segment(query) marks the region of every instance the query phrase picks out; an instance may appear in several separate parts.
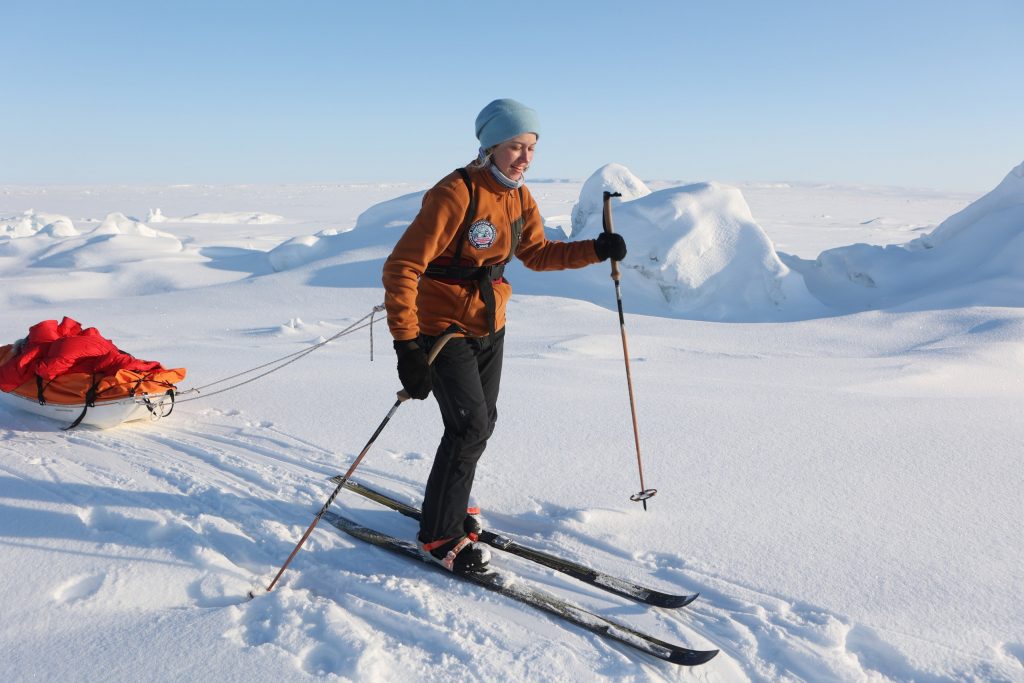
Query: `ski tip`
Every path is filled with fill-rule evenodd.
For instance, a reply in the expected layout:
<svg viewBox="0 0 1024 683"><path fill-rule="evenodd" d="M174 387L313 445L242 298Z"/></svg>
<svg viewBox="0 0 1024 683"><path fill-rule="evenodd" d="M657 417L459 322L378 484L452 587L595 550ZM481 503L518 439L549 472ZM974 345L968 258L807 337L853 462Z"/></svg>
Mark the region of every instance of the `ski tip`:
<svg viewBox="0 0 1024 683"><path fill-rule="evenodd" d="M672 609L684 607L692 603L699 597L699 593L685 595L655 594L648 595L646 602L654 606L659 607Z"/></svg>
<svg viewBox="0 0 1024 683"><path fill-rule="evenodd" d="M673 654L668 660L674 663L686 666L697 666L706 663L715 657L719 653L719 649L706 651L694 650L682 650Z"/></svg>

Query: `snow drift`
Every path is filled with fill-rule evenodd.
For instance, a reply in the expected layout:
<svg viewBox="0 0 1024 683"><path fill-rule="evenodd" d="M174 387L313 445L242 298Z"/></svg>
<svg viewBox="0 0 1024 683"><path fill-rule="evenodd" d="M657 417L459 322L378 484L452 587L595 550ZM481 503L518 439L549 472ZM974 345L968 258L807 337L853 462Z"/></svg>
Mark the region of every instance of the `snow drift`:
<svg viewBox="0 0 1024 683"><path fill-rule="evenodd" d="M613 222L616 230L626 236L630 253L622 263L628 285L647 294L648 310L663 310L681 317L709 320L775 320L803 316L811 302L799 278L792 277L788 268L781 262L764 230L756 223L739 189L713 181L650 192L620 166L604 166L585 183L574 213L573 237L594 238L603 228L601 205L604 190L623 192L623 200L613 199Z"/></svg>
<svg viewBox="0 0 1024 683"><path fill-rule="evenodd" d="M199 257L172 234L155 229L120 212L109 213L91 229L79 230L68 216L29 211L19 216L0 219L0 275L19 275L0 291L0 297L10 302L22 296L31 296L40 300L65 301L85 298L108 297L112 291L134 294L145 294L187 286L188 276L168 265L196 261Z"/></svg>
<svg viewBox="0 0 1024 683"><path fill-rule="evenodd" d="M322 231L313 236L302 236L293 238L273 249L267 256L273 270L278 272L293 269L317 261L329 258L338 259L341 263L368 262L382 264L396 242L418 212L425 192L415 192L377 204L359 215L353 230L339 232L333 229ZM375 277L361 284L365 286L380 286L380 273L379 268Z"/></svg>
<svg viewBox="0 0 1024 683"><path fill-rule="evenodd" d="M606 191L621 194L621 201L628 201L651 194L651 190L627 168L621 164L611 163L600 168L586 181L581 189L579 199L571 213L571 235L577 235L585 229L592 216L601 216L603 211L603 193Z"/></svg>
<svg viewBox="0 0 1024 683"><path fill-rule="evenodd" d="M28 237L40 234L58 238L75 236L79 234L69 217L42 213L37 213L33 210L28 210L18 217L12 217L0 219L0 239L5 238L11 239Z"/></svg>
<svg viewBox="0 0 1024 683"><path fill-rule="evenodd" d="M695 320L747 322L798 320L895 306L994 305L1019 305L1024 299L1024 163L1013 170L997 188L924 235L906 243L886 246L858 244L825 250L813 261L779 252L753 215L740 189L714 181L653 191L620 163L602 166L583 185L571 214L570 239L593 239L602 228L603 191L620 192L614 202L613 217L616 230L626 236L630 252L622 264L623 289L631 312ZM286 237L267 250L188 249L175 236L120 213L111 213L93 230L81 233L67 216L32 212L0 219L0 269L75 268L76 296L100 292L106 280L115 279L137 294L179 287L173 268L157 272L142 264L156 255L170 263L178 259L206 262L224 278L247 271L252 277L307 268L310 285L380 287L380 264L421 207L422 190L373 205L359 215L351 229L325 228L314 234ZM599 266L560 273L532 273L514 261L506 272L517 293L567 296L610 307L607 268ZM172 220L153 208L147 218L162 225L204 223L269 225L284 219L271 212L209 212ZM548 238L561 236L550 228Z"/></svg>
<svg viewBox="0 0 1024 683"><path fill-rule="evenodd" d="M943 222L931 232L903 245L878 246L859 244L827 250L814 261L791 258L787 262L803 276L811 293L839 313L915 304L927 307L940 298L947 305L954 301L962 305L1024 306L1024 167L1023 163L1010 172L995 189Z"/></svg>

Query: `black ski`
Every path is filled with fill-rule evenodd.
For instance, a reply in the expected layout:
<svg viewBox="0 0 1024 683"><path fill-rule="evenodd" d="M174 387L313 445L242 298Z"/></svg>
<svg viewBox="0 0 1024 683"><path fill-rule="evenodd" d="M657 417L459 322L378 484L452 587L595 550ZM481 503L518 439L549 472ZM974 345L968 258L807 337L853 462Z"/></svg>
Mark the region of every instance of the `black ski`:
<svg viewBox="0 0 1024 683"><path fill-rule="evenodd" d="M481 573L454 573L450 575L473 583L539 609L593 633L626 645L634 649L672 663L689 666L703 664L715 656L719 650L700 651L686 648L663 641L652 636L588 611L579 606L516 579L511 575L489 569ZM441 572L448 573L443 567L426 559L415 544L365 527L332 511L327 511L323 518L340 530L354 537L382 548L419 560Z"/></svg>
<svg viewBox="0 0 1024 683"><path fill-rule="evenodd" d="M620 578L609 575L580 564L518 543L500 534L484 529L479 535L479 540L498 549L532 561L614 594L650 605L665 608L677 608L685 606L697 598L697 594L671 594L651 589ZM349 480L345 482L345 487L352 491L386 506L416 520L420 519L420 510L361 484ZM330 478L336 484L340 483L341 475Z"/></svg>

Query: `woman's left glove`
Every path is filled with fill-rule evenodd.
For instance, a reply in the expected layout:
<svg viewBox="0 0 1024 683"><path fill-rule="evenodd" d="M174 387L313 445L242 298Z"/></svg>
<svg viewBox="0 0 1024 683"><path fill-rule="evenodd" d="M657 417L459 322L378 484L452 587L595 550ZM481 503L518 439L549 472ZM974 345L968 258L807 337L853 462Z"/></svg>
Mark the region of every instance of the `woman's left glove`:
<svg viewBox="0 0 1024 683"><path fill-rule="evenodd" d="M604 261L610 258L616 261L622 261L627 253L626 245L623 237L617 233L602 232L594 242L595 252L600 260Z"/></svg>
<svg viewBox="0 0 1024 683"><path fill-rule="evenodd" d="M411 398L422 400L428 396L432 388L430 369L427 355L421 346L414 340L399 341L395 340L394 345L398 358L398 363L397 367L400 380L404 390L408 393Z"/></svg>

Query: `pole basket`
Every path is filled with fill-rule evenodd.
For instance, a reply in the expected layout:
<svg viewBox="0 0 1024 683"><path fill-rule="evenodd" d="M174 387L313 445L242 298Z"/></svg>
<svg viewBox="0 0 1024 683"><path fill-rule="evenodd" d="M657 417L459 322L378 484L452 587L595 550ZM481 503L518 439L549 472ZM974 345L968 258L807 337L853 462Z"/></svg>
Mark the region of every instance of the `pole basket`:
<svg viewBox="0 0 1024 683"><path fill-rule="evenodd" d="M643 502L656 495L657 491L656 489L647 489L635 494L630 496L630 500L634 502Z"/></svg>

